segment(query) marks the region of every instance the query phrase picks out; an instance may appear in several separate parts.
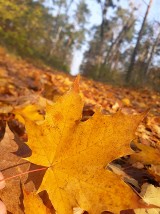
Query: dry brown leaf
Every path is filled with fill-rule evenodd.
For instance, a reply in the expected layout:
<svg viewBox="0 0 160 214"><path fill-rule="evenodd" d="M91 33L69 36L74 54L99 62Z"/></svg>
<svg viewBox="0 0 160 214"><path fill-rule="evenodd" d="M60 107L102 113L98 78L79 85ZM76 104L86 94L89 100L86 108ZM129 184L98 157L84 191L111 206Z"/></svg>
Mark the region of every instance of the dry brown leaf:
<svg viewBox="0 0 160 214"><path fill-rule="evenodd" d="M12 152L17 152L18 147L14 140L14 136L8 126L6 126L6 129L5 134L3 139L0 143L0 168L5 178L21 173L28 170L30 164L24 164L22 163L26 162ZM22 214L23 212L21 208L20 207L20 198L21 192L20 181L25 181L27 177L27 175L21 179L18 177L7 181L6 183L6 187L0 191L0 197L5 204L7 208L8 211L15 214Z"/></svg>

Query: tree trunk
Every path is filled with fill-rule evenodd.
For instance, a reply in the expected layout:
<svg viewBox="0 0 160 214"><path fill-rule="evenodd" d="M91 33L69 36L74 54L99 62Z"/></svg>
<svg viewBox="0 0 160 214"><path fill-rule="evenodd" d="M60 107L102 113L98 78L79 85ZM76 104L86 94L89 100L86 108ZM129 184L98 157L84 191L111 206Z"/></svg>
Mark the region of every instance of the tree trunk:
<svg viewBox="0 0 160 214"><path fill-rule="evenodd" d="M141 28L139 32L135 48L134 49L133 54L132 54L130 63L129 67L127 71L126 80L126 82L131 82L132 78L132 74L134 69L135 61L138 51L139 47L140 41L142 37L143 32L147 17L149 13L149 11L151 7L153 0L150 0L145 14Z"/></svg>
<svg viewBox="0 0 160 214"><path fill-rule="evenodd" d="M55 43L59 43L58 42L60 38L61 33L63 28L63 26L58 26L57 35L56 33ZM70 0L69 4L68 5L67 7L66 5L65 15L67 19L67 17L68 13L73 2L73 0ZM59 11L57 18L58 16L57 20L57 22L58 24L58 20L60 15L62 5L61 4Z"/></svg>
<svg viewBox="0 0 160 214"><path fill-rule="evenodd" d="M126 32L132 27L135 21L132 21L132 23L129 19L126 24L125 24L115 40L113 41L112 45L111 45L109 50L104 60L104 65L105 65L107 61L108 61L111 56L112 59L112 55L114 55L114 54L117 49L116 47L120 45L118 44L122 43L119 41L123 40L123 36L124 37ZM113 49L113 53L112 52Z"/></svg>
<svg viewBox="0 0 160 214"><path fill-rule="evenodd" d="M160 30L155 41L152 47L151 51L147 64L146 63L145 74L147 75L149 70L149 66L150 66L153 56L155 52L155 50L160 39Z"/></svg>
<svg viewBox="0 0 160 214"><path fill-rule="evenodd" d="M117 51L119 47L123 38L128 30L133 26L134 22L133 20L131 21L132 20L128 20L121 30L116 38L112 43L109 49L101 66L103 69L107 63L107 62L112 61L115 55L117 55L117 53L116 49ZM101 77L105 76L105 70L102 69L103 72L100 74L100 78Z"/></svg>

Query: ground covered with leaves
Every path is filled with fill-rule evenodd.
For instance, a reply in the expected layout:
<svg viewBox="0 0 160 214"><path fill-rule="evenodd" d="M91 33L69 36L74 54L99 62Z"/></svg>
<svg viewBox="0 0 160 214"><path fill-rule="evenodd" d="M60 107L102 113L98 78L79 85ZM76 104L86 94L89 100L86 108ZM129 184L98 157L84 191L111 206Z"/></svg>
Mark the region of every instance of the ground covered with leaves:
<svg viewBox="0 0 160 214"><path fill-rule="evenodd" d="M28 204L32 204L34 200L38 207L45 205L39 213L55 213L55 208L58 214L67 214L71 213L71 208L74 207L74 213L83 213L84 211L78 208L77 204L89 213L99 213L106 210L117 214L120 210L131 209L148 206L137 203L138 197L143 199L148 204L152 204L154 208L146 210L125 211L125 213L159 213L159 209L160 203L152 200L160 197L160 191L159 187L160 181L160 93L145 89L134 90L121 87L115 87L81 77L80 84L80 95L72 94L60 97L70 89L75 78L71 76L47 67L34 66L30 63L7 53L2 47L0 50L0 137L1 141L0 146L0 170L5 178L31 170L42 168L42 166L49 167L41 151L37 150L46 141L45 148L49 147L50 139L54 139L58 146L59 138L59 132L55 131L53 135L50 134L54 128L50 123L50 111L54 117L54 124L59 124L57 126L59 130L65 130L61 139L65 139L53 155L51 149L47 150L47 159L50 159L52 169L54 160L58 157L56 164L57 171L55 173L59 180L59 184L52 184L52 187L47 187L43 177L49 180L55 180L48 174L53 172L43 170L32 173L25 174L7 181L6 187L0 191L0 198L5 204L9 213L17 214L22 213L33 213L37 210L36 205L32 206L34 210L27 210ZM57 111L47 110L46 102L51 106L57 102ZM107 175L96 166L101 165L107 167ZM39 194L39 198L35 198L35 194L30 192L35 191L40 188L42 190ZM100 186L96 186L98 179L104 190L105 187L110 194L102 191ZM81 184L73 180L71 175L78 176ZM88 154L82 152L84 145L89 148ZM56 193L51 192L53 185L58 185L54 188L60 189ZM44 116L46 118L44 123L35 126L35 122L44 120ZM56 198L63 196L63 205L60 199L55 200L54 194L56 194ZM66 145L66 140L71 143L69 149ZM129 190L132 188L135 190L137 196ZM105 132L105 126L112 131ZM92 170L86 164L94 165ZM63 173L69 176L63 180ZM85 102L83 107L79 97ZM46 131L48 126L51 130L50 133ZM92 150L91 142L96 145ZM135 152L130 151L130 142L132 148ZM122 200L123 197L127 197L128 201ZM118 147L112 144L114 142L118 143ZM74 91L78 90L77 82ZM78 120L83 124L76 125ZM75 99L76 107L72 103ZM102 150L99 149L102 143L103 141ZM87 204L84 199L89 198ZM105 175L109 180L105 181ZM92 130L90 127L95 123ZM72 117L74 124L70 121ZM133 135L135 131L137 138ZM76 156L71 153L75 151ZM28 160L22 158L30 157ZM81 145L81 140L85 143ZM77 154L75 148L79 151ZM86 193L84 197L84 188ZM123 182L121 180L125 181L127 185ZM88 189L92 189L91 193ZM66 191L69 196L66 196ZM63 106L59 105L61 102Z"/></svg>

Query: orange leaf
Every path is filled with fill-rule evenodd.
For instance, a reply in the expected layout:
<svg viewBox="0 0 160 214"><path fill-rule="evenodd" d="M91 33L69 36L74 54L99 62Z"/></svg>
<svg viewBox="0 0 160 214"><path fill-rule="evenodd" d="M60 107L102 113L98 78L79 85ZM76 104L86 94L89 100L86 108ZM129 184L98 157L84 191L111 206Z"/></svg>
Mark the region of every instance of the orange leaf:
<svg viewBox="0 0 160 214"><path fill-rule="evenodd" d="M23 187L23 192L24 198L23 202L24 206L25 214L49 214L51 213L48 208L44 205L40 197L38 197L40 196L36 194L33 192L29 192L31 193L27 192Z"/></svg>
<svg viewBox="0 0 160 214"><path fill-rule="evenodd" d="M73 89L63 96L53 105L47 105L45 120L38 124L33 121L26 120L26 128L29 140L28 144L32 151L32 156L27 159L34 164L48 167L38 192L47 190L50 199L58 214L73 214L73 208L78 206L92 214L97 214L107 210L118 214L120 210L135 208L139 206L138 197L127 184L122 181L119 176L105 169L106 165L113 160L119 157L129 154L133 152L130 147L130 142L135 137L134 133L139 123L142 119L144 115L125 115L120 112L110 116L104 115L98 110L88 121L81 122L83 103L81 97L77 92L77 85Z"/></svg>

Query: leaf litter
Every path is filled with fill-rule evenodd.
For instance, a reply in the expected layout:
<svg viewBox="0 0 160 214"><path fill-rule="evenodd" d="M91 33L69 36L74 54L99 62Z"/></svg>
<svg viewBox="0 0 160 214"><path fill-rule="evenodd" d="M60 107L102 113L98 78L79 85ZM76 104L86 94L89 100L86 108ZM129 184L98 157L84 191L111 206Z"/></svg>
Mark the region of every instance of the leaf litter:
<svg viewBox="0 0 160 214"><path fill-rule="evenodd" d="M42 69L41 68L37 68L23 60L10 57L2 48L0 51L0 94L0 111L1 120L6 121L12 125L12 130L23 144L28 138L26 131L24 129L20 135L19 132L23 126L18 121L14 119L14 111L24 108L30 105L36 106L38 102L38 109L35 108L35 116L32 117L41 120L43 115L45 114L48 103L52 104L59 99L59 97L70 88L74 78L57 71L52 72L50 68L46 67ZM101 105L103 114L109 115L115 113L120 109L127 115L131 114L134 115L139 112L143 112L150 107L150 111L139 127L136 134L139 138L139 142L159 151L159 123L160 97L158 93L150 91L146 89L142 91L119 88L82 78L80 87L81 95L85 101L81 121L87 121L97 110L97 105ZM140 188L139 191L141 190L141 185L146 182L154 184L155 186L159 185L159 180L157 181L158 176L155 169L151 174L149 169L158 168L158 165L153 165L150 167L149 163L142 163L143 169L139 170L132 166L139 162L136 160L131 163L128 162L130 156L128 156L116 160L119 165L120 162L121 169L127 173L127 169L130 169L130 176L134 178L133 174L138 174L143 176L143 172L147 178L139 176L137 181ZM35 189L35 184L32 185L31 191ZM22 202L22 197L18 197L21 204ZM18 204L21 211L24 207ZM26 117L31 113L26 113ZM20 195L22 192L19 187ZM57 114L57 119L60 119ZM29 186L26 181L26 186ZM135 183L133 181L133 188ZM45 199L41 196L43 200ZM12 213L16 213L11 211L10 211ZM33 116L34 112L32 112ZM8 150L8 154L10 154Z"/></svg>

